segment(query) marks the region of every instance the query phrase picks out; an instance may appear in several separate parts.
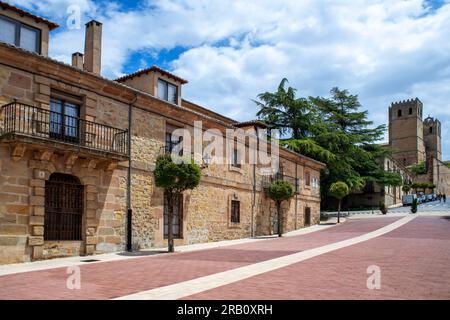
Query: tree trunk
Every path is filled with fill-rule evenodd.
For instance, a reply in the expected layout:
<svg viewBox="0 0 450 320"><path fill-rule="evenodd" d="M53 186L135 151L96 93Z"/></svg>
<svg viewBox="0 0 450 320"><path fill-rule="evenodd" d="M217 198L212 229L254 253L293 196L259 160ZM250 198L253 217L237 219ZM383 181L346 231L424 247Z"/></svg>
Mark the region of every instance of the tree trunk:
<svg viewBox="0 0 450 320"><path fill-rule="evenodd" d="M173 253L174 251L174 245L173 226L173 198L174 196L172 192L168 192L170 193L167 193L168 216L168 252Z"/></svg>
<svg viewBox="0 0 450 320"><path fill-rule="evenodd" d="M337 223L340 223L340 218L341 204L341 200L339 200L338 209Z"/></svg>
<svg viewBox="0 0 450 320"><path fill-rule="evenodd" d="M278 200L276 205L277 207L278 223L278 236L281 237L282 237L282 221L281 206L281 202L279 201Z"/></svg>

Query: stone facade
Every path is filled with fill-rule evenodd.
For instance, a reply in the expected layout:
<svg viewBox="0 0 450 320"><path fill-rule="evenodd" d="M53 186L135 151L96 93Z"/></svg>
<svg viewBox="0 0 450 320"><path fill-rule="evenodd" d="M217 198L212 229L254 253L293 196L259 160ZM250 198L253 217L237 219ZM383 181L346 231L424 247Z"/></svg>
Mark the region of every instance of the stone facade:
<svg viewBox="0 0 450 320"><path fill-rule="evenodd" d="M392 148L394 152L393 156L396 161L405 167L426 160L425 150L423 120L423 105L421 101L417 99L391 103L389 110L389 144Z"/></svg>
<svg viewBox="0 0 450 320"><path fill-rule="evenodd" d="M428 117L423 121L423 103L418 98L397 102L393 102L389 108L389 144L385 146L393 149L393 154L392 158L385 158L383 162L383 168L387 171L401 172L405 182L421 182L432 183L437 186L434 192L448 193L448 187L450 183L450 175L446 173L449 168L442 162L441 129L441 125L440 120ZM366 208L373 207L377 207L380 201L384 201L387 206L396 206L402 204L402 200L403 192L401 187L388 186L384 187L370 185L363 190L353 193L348 200L349 207L362 207ZM415 175L410 170L411 166L421 163L422 161L426 162L427 173L422 175ZM432 192L432 190L427 189L427 192Z"/></svg>
<svg viewBox="0 0 450 320"><path fill-rule="evenodd" d="M164 196L162 190L155 187L153 173L156 159L165 145L166 132L169 128L178 127L194 131L194 121L202 121L203 131L214 128L219 135L225 135L225 129L237 129L234 121L181 98L181 85L185 83L175 76L160 69L151 70L149 88L155 89L156 78L160 77L177 85L178 105L157 98L155 93L141 91L142 87L133 88L133 81L125 85L117 81L111 81L81 69L79 61L71 66L46 58L46 54L34 54L8 44L0 43L0 127L0 263L10 263L124 250L126 245L126 230L128 169L131 171L131 198L133 247L137 249L165 246L167 242L164 238ZM274 205L266 196L263 181L265 172L263 167L244 164L239 169L226 164L213 164L203 169L200 187L183 194L182 237L175 244L188 244L271 234L274 229L275 212ZM296 196L283 207L284 232L319 222L320 206L320 192L318 183L324 164L281 148L280 155L284 175L300 181ZM47 211L47 185L55 173L73 176L79 180L83 191L82 197L81 238L69 241L51 240L45 238ZM39 120L36 115L49 114L53 98L61 96L78 100L81 141L63 141L50 134L48 120ZM240 201L240 218L238 223L231 223L231 201ZM129 132L131 137L130 162L126 148L117 151L116 144L124 143ZM109 134L111 127L118 132L119 136ZM250 147L243 141L239 141L248 152ZM310 212L309 221L305 221L305 212ZM24 115L21 110L33 110ZM14 114L7 110L16 110Z"/></svg>
<svg viewBox="0 0 450 320"><path fill-rule="evenodd" d="M381 201L389 208L402 205L402 198L405 194L403 191L401 186L382 186L372 183L368 183L365 188L357 192L352 193L345 205L354 208L362 208L367 209L371 208L378 209ZM408 169L400 165L391 157L385 157L382 161L382 165L385 171L392 172L397 172L401 174L403 178L403 181L409 182L416 181L415 175Z"/></svg>

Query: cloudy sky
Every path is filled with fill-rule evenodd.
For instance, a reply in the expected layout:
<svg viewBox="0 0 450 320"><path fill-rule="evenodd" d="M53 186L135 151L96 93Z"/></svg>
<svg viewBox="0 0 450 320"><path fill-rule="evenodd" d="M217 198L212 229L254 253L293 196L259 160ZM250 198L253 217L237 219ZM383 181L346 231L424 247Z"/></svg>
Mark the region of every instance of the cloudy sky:
<svg viewBox="0 0 450 320"><path fill-rule="evenodd" d="M258 93L275 90L281 79L287 76L291 86L297 87L299 95L308 96L327 95L333 86L348 89L359 96L364 107L370 111L370 116L377 124L387 122L387 107L394 101L417 97L424 103L424 115L438 117L442 123L444 158L450 160L450 145L447 138L450 133L450 0L329 0L244 0L159 0L123 1L63 0L8 0L12 3L59 23L62 27L52 32L50 56L69 63L71 54L84 48L84 24L93 18L104 23L102 72L104 76L112 79L155 64L167 69L190 81L182 91L185 98L238 120L249 120L255 118L256 108L252 101ZM77 9L81 14L81 27L77 29L77 21L72 19Z"/></svg>

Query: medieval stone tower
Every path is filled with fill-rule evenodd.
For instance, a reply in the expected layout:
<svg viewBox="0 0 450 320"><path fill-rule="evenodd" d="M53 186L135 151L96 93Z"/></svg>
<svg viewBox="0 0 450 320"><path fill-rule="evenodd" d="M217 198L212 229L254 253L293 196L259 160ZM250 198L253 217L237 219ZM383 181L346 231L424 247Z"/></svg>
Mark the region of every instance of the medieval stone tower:
<svg viewBox="0 0 450 320"><path fill-rule="evenodd" d="M440 120L429 117L424 121L423 129L423 133L425 144L426 153L427 157L433 156L435 158L442 161L441 138L441 125Z"/></svg>
<svg viewBox="0 0 450 320"><path fill-rule="evenodd" d="M413 99L392 103L389 109L389 144L394 151L393 154L394 159L400 164L404 166L409 166L418 163L426 159L424 136L424 126L422 118L423 112L423 103L417 98Z"/></svg>

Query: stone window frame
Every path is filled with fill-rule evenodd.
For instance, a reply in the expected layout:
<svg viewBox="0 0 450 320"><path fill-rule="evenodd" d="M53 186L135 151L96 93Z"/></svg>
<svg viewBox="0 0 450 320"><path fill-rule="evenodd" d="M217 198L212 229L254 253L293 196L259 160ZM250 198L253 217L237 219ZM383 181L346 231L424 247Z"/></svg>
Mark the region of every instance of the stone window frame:
<svg viewBox="0 0 450 320"><path fill-rule="evenodd" d="M51 160L47 162L33 160L30 166L33 170L33 179L30 180L30 186L34 195L30 199L30 206L32 209L32 214L30 217L29 225L32 231L29 236L28 245L32 248L30 253L32 261L42 259L45 242L80 242L84 247L84 254L88 255L94 254L98 239L96 233L98 227L97 206L91 207L96 201L88 199L96 199L98 194L98 178L93 181L87 176L82 176L78 170L73 170L73 167L67 167L63 170L57 169ZM82 239L77 241L65 240L56 241L52 240L44 240L45 195L41 195L43 190L45 193L45 184L53 173L60 173L69 174L79 179L83 189L83 203L82 234ZM39 152L35 154L35 158L40 154ZM42 233L38 230L42 226Z"/></svg>
<svg viewBox="0 0 450 320"><path fill-rule="evenodd" d="M239 155L239 147L236 145L243 142L236 139L235 140L232 147L232 154L227 155L227 156L231 156L231 158L226 160L230 161L229 162L228 167L229 171L232 171L237 173L244 174L243 164L245 164L245 160L247 149L247 147L244 143L244 159L239 159L241 160L240 164L238 159L237 160L238 162L238 163L234 163L235 159L235 154L237 154L237 159Z"/></svg>
<svg viewBox="0 0 450 320"><path fill-rule="evenodd" d="M231 200L231 207L230 218L230 222L234 224L239 224L240 222L240 201L236 200Z"/></svg>
<svg viewBox="0 0 450 320"><path fill-rule="evenodd" d="M240 228L242 221L242 202L240 197L235 193L228 195L228 201L227 220L228 228L232 229L235 228ZM239 202L239 222L232 222L231 218L232 210L232 202L235 201Z"/></svg>
<svg viewBox="0 0 450 320"><path fill-rule="evenodd" d="M306 189L311 189L311 173L308 169L304 174L305 186Z"/></svg>
<svg viewBox="0 0 450 320"><path fill-rule="evenodd" d="M42 30L38 28L29 25L21 21L0 14L0 19L14 24L15 28L14 42L15 42L13 45L20 48L28 51L27 49L23 48L20 46L21 34L21 29L23 28L31 30L36 32L36 44L35 51L31 51L40 55L42 52Z"/></svg>
<svg viewBox="0 0 450 320"><path fill-rule="evenodd" d="M169 103L178 104L178 90L179 90L177 85L160 77L158 77L156 81L157 85L156 84L157 89L156 96L160 99L169 102ZM169 87L173 87L175 90L175 101L171 101L169 97ZM165 91L163 97L161 96L159 90L160 86L160 83L163 83L165 87Z"/></svg>
<svg viewBox="0 0 450 320"><path fill-rule="evenodd" d="M171 153L172 151L173 145L183 142L183 137L179 137L181 138L178 143L174 142L168 149L167 142L167 135L169 132L172 138L173 131L174 131L178 129L183 129L188 130L187 126L186 126L181 123L173 121L166 120L165 122L164 135L163 146L164 144L164 150L167 154L167 152ZM184 152L182 150L180 156L182 156Z"/></svg>

